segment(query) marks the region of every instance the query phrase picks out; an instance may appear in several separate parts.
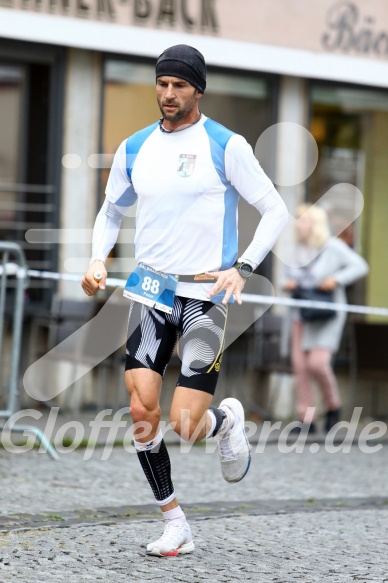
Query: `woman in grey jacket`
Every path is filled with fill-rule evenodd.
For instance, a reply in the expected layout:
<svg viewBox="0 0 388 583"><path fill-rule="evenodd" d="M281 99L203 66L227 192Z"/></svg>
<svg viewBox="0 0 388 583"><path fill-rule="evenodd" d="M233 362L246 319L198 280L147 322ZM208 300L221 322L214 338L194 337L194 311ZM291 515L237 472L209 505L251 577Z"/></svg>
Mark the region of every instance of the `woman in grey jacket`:
<svg viewBox="0 0 388 583"><path fill-rule="evenodd" d="M293 295L298 288L314 288L333 293L333 302L346 303L345 287L354 282L368 273L368 266L364 259L338 238L330 237L327 216L323 209L316 206L303 205L297 210L296 237L297 242L290 265L287 270L284 290ZM341 404L336 379L331 365L332 355L338 350L346 318L346 312L337 312L335 316L327 320L303 321L300 309L296 308L291 311L291 361L296 380L296 390L297 412L303 431L315 432L315 408L313 404L312 380L316 381L322 393L326 411L325 430L327 431L339 421Z"/></svg>

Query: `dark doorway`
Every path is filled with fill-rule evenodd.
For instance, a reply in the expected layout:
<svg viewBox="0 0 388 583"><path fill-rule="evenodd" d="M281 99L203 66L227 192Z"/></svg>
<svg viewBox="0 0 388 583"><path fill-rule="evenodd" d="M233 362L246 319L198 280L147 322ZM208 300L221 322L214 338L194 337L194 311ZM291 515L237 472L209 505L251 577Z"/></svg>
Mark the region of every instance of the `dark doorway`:
<svg viewBox="0 0 388 583"><path fill-rule="evenodd" d="M0 43L0 50L0 153L0 239L18 243L24 249L29 268L40 270L56 270L57 251L55 246L45 243L31 245L26 240L26 233L29 229L56 228L58 224L58 215L62 106L62 59L59 50L32 46L27 49L25 43ZM32 280L28 290L27 310L30 305L35 310L38 304L46 307L50 304L52 292L52 281Z"/></svg>

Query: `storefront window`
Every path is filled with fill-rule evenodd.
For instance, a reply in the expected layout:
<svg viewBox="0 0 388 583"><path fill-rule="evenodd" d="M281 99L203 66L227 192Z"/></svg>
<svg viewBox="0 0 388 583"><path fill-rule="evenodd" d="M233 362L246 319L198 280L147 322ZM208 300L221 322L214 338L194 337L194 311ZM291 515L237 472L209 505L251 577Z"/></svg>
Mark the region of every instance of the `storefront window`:
<svg viewBox="0 0 388 583"><path fill-rule="evenodd" d="M339 235L366 258L370 267L370 273L367 279L365 291L361 291L361 286L356 298L358 302L384 306L386 302L385 250L388 244L388 232L386 226L386 218L388 214L388 166L387 162L388 142L388 92L343 86L336 86L314 83L311 89L312 115L311 120L311 131L317 141L319 150L319 160L318 165L309 182L308 196L311 201L316 201L331 187L339 183L350 183L356 185L362 192L364 199L364 209L361 216ZM343 227L340 207L336 212L329 215L333 234L337 234Z"/></svg>
<svg viewBox="0 0 388 583"><path fill-rule="evenodd" d="M105 187L113 154L119 145L127 136L159 119L160 114L155 95L155 73L154 65L140 64L108 59L105 64L104 77L104 105L102 139L105 167L101 174L100 204L103 199ZM233 74L209 71L207 77L207 89L200 103L200 108L203 113L232 130L243 135L253 148L260 134L274 122L274 101L272 97L273 85L271 79L255 75ZM246 203L242 200L239 207L240 241L241 250L247 246L251 239L259 219L259 215L251 211ZM133 257L133 242L128 244L128 230L134 227L134 217L126 217L126 232L125 239L120 235L119 244L115 252L118 256L112 260L110 269L117 273L128 270L128 264L122 265L118 257Z"/></svg>
<svg viewBox="0 0 388 583"><path fill-rule="evenodd" d="M0 125L2 138L0 142L0 190L1 194L0 217L0 240L8 240L10 226L15 227L17 219L17 195L14 185L20 181L20 136L22 124L22 107L25 88L25 76L23 68L18 66L0 65Z"/></svg>
<svg viewBox="0 0 388 583"><path fill-rule="evenodd" d="M26 232L31 229L55 228L57 219L57 195L54 179L56 163L56 155L54 133L53 98L52 69L50 64L33 61L30 48L23 61L23 51L19 63L1 57L1 45L0 47L0 240L16 242L24 250L29 268L41 270L55 270L56 250L48 243L28 243L25 236ZM33 279L29 284L27 307L37 303L49 305L53 282Z"/></svg>
<svg viewBox="0 0 388 583"><path fill-rule="evenodd" d="M2 133L2 139L0 142L0 175L3 183L11 184L18 181L19 136L22 119L22 97L24 89L24 71L22 67L0 65L0 125Z"/></svg>

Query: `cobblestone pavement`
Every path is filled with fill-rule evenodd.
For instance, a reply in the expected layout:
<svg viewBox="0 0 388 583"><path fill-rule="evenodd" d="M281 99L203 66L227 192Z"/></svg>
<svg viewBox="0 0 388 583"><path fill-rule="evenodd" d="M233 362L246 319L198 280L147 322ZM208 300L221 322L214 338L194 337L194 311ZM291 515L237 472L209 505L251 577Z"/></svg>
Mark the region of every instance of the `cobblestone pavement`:
<svg viewBox="0 0 388 583"><path fill-rule="evenodd" d="M106 581L110 583L133 581L142 582L182 583L252 581L260 583L388 582L388 447L385 443L376 453L364 453L355 445L347 452L328 453L323 446L316 454L307 445L302 453L283 453L277 444L266 446L261 453L254 446L251 470L241 483L231 485L222 481L217 454L197 445L187 454L178 446L170 446L174 482L181 504L187 511L196 545L195 554L180 557L160 559L143 555L146 543L160 536L162 525L157 510L135 454L117 446L103 462L104 448L96 449L87 461L84 449L62 455L60 462L54 462L45 454L32 451L19 455L0 450L0 472L2 489L0 520L0 582L39 583Z"/></svg>
<svg viewBox="0 0 388 583"><path fill-rule="evenodd" d="M210 518L206 520L190 520L197 548L194 554L175 558L161 559L144 556L144 543L160 536L161 524L155 521L149 522L142 521L120 524L49 529L13 532L0 538L1 567L0 580L26 583L107 581L117 583L124 581L171 582L195 583L204 581L219 582L252 581L261 583L274 582L380 582L388 581L387 556L387 511L364 510L360 513L345 511L283 514L266 516L243 516Z"/></svg>
<svg viewBox="0 0 388 583"><path fill-rule="evenodd" d="M322 449L313 455L307 446L303 453L281 453L276 445L266 446L263 453L258 453L254 445L251 468L244 480L237 484L228 484L221 477L217 452L209 453L203 446L194 446L187 454L177 446L169 446L174 485L181 503L191 503L235 500L274 499L295 499L388 496L388 443L377 452L366 454L353 446L348 453L329 453ZM34 451L21 454L12 454L0 450L0 476L3 492L8 493L1 497L1 515L16 512L29 512L62 511L83 508L153 503L154 499L139 464L136 454L127 452L120 447L115 447L106 461L100 461L105 449L95 449L90 459L85 461L85 449L62 455L60 462L54 462L45 454Z"/></svg>

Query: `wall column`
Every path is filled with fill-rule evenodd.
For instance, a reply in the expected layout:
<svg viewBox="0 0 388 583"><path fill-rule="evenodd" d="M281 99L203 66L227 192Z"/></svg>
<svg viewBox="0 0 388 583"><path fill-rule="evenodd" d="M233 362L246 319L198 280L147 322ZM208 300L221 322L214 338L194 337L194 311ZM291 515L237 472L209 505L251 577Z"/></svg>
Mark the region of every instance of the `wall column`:
<svg viewBox="0 0 388 583"><path fill-rule="evenodd" d="M65 234L60 247L58 270L62 272L83 273L91 254L91 237L87 234L76 242L74 237L71 233L71 229L92 229L95 220L98 170L88 167L88 156L98 153L99 141L102 62L100 53L69 48L67 63L64 123L62 184L61 192L60 229L69 229L69 237ZM79 284L71 282L61 282L59 288L61 296L76 298L86 298Z"/></svg>
<svg viewBox="0 0 388 583"><path fill-rule="evenodd" d="M280 81L279 94L278 123L285 122L294 122L308 129L308 100L307 83L305 79L293 77L282 77ZM280 133L276 149L276 173L277 181L283 183L290 177L294 175L293 168L305 167L307 162L306 143L302 140L295 140L289 132ZM294 379L292 375L273 374L269 386L269 401L273 404L271 414L277 419L288 419L295 416ZM290 218L289 224L277 242L274 248L273 282L277 295L281 293L280 284L284 271L284 259L294 241L294 228L292 219ZM297 206L305 199L305 183L289 186L283 186L275 185L287 206L290 216L295 217ZM287 308L278 306L273 308L276 313L286 316Z"/></svg>
<svg viewBox="0 0 388 583"><path fill-rule="evenodd" d="M279 92L278 123L285 122L290 122L298 124L308 129L308 98L307 81L302 78L283 76L280 81ZM297 167L306 167L307 159L306 145L304 140L297 141L286 131L278 142L276 152L276 175L279 181L283 183L294 174L292 168ZM287 251L294 240L294 231L291 219L289 224L273 249L276 256L273 273L275 289L277 290L283 269L283 262L278 258L287 256ZM305 183L290 186L281 186L275 185L287 206L289 213L294 217L298 205L304 201L305 195Z"/></svg>

